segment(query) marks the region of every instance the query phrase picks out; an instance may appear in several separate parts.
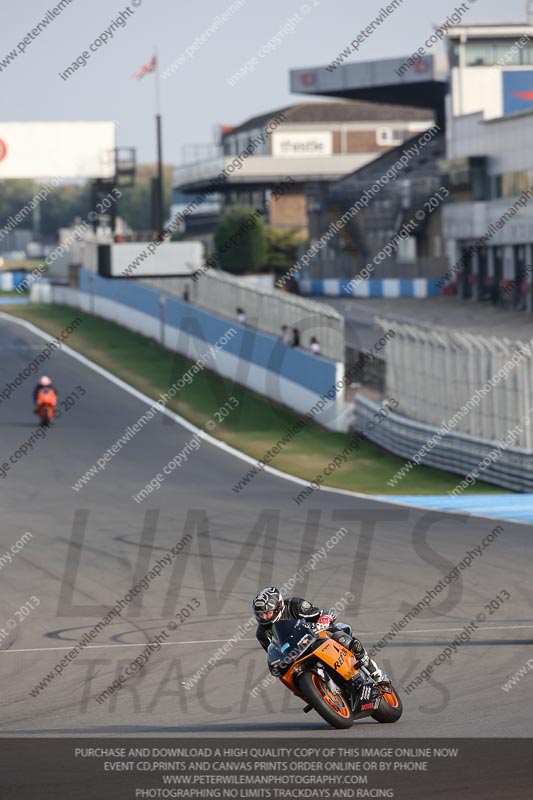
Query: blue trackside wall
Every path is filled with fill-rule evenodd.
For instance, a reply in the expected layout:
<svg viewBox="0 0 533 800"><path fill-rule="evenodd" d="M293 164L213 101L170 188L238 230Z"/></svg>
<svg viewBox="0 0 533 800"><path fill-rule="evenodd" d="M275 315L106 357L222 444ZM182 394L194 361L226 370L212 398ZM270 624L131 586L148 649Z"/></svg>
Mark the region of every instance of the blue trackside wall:
<svg viewBox="0 0 533 800"><path fill-rule="evenodd" d="M104 278L82 269L80 273L79 291L62 287L46 286L52 302L62 302L79 307L161 341L168 348L181 353L194 361L226 337L223 346L216 349L208 364L209 368L295 410L305 413L314 406L318 398L331 390L344 374L344 365L312 354L308 351L283 345L275 337L169 296L134 281ZM339 429L341 412L344 407L342 392L337 392L321 414L316 415L317 422L335 430ZM31 299L43 300L45 284L41 282L41 291L37 287Z"/></svg>
<svg viewBox="0 0 533 800"><path fill-rule="evenodd" d="M335 383L335 363L312 355L308 351L284 346L274 337L228 320L173 298L168 298L166 302L166 323L172 327L181 331L187 330L209 344L214 344L226 333L229 323L237 332L224 347L225 351L241 361L247 361L255 367L274 373L318 394L322 394Z"/></svg>

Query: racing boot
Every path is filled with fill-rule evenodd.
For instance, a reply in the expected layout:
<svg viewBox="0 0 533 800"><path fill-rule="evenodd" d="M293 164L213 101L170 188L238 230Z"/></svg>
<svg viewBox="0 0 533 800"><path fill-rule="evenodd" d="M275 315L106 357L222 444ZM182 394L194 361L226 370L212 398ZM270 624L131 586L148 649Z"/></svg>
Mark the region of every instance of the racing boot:
<svg viewBox="0 0 533 800"><path fill-rule="evenodd" d="M371 658L362 644L361 641L356 638L352 638L352 640L345 646L352 652L365 668L369 671L371 676L376 683L391 683L390 679L384 671L380 669L375 661Z"/></svg>

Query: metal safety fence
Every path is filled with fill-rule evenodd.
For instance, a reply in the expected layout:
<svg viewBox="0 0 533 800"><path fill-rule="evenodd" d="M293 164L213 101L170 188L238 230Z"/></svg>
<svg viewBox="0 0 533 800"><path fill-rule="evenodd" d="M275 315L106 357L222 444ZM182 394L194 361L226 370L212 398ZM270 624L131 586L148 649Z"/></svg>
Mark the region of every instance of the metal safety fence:
<svg viewBox="0 0 533 800"><path fill-rule="evenodd" d="M386 357L374 357L357 370L357 382L363 387L381 397L385 395L386 387ZM362 355L365 351L350 346L346 346L345 351L345 369L347 374L352 374L356 368L356 364L360 364Z"/></svg>
<svg viewBox="0 0 533 800"><path fill-rule="evenodd" d="M530 415L533 404L533 341L515 341L465 332L411 325L380 319L379 324L386 330L394 330L395 336L388 342L386 357L386 392L398 401L397 413L406 418L446 431L470 436L486 442L498 441ZM516 438L516 446L527 451L533 451L533 426L523 425Z"/></svg>
<svg viewBox="0 0 533 800"><path fill-rule="evenodd" d="M343 316L330 306L280 291L256 288L236 277L210 270L196 279L187 282L190 302L200 307L232 319L237 319L237 309L244 311L246 324L261 331L280 337L282 326L287 326L290 337L294 328L298 329L301 347L309 350L312 337L318 339L321 356L336 361L343 361L345 337ZM184 289L183 279L154 278L143 281L147 285L169 294L182 297Z"/></svg>

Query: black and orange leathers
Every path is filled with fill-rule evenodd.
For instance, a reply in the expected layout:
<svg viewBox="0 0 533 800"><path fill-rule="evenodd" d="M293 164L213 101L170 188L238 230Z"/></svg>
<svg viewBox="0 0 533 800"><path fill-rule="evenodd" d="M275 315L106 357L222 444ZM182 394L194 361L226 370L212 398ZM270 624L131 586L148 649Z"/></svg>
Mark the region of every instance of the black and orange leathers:
<svg viewBox="0 0 533 800"><path fill-rule="evenodd" d="M39 391L43 388L45 388L53 390L57 398L57 391L53 385L52 383L49 387L42 387L41 384L38 384L34 387L33 392L33 400L35 404L37 402L37 398Z"/></svg>
<svg viewBox="0 0 533 800"><path fill-rule="evenodd" d="M36 395L36 411L42 423L48 424L55 415L57 400L57 394L55 390L51 385L46 387L40 386Z"/></svg>
<svg viewBox="0 0 533 800"><path fill-rule="evenodd" d="M297 619L302 618L310 622L316 622L319 617L326 612L314 606L308 601L303 598L296 597L292 597L285 600L285 607L280 619ZM268 649L272 636L272 623L268 621L258 625L256 632L256 637L265 651Z"/></svg>

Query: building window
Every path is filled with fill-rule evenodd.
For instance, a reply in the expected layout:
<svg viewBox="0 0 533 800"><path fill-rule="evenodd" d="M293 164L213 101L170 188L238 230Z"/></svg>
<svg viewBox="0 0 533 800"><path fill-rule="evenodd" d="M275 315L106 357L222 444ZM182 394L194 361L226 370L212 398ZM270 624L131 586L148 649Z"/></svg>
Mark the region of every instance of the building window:
<svg viewBox="0 0 533 800"><path fill-rule="evenodd" d="M244 132L244 133L239 135L238 140L238 148L237 152L239 153L245 150L248 146L250 141L248 132Z"/></svg>
<svg viewBox="0 0 533 800"><path fill-rule="evenodd" d="M378 145L385 146L393 146L398 145L404 142L406 138L406 131L399 129L395 129L388 127L377 128L376 136Z"/></svg>
<svg viewBox="0 0 533 800"><path fill-rule="evenodd" d="M455 202L463 202L484 201L490 199L492 190L488 172L489 157L481 156L471 156L442 162L443 180L451 191L451 200Z"/></svg>
<svg viewBox="0 0 533 800"><path fill-rule="evenodd" d="M466 45L465 62L467 67L480 66L486 66L495 63L497 59L495 58L494 49L492 43L479 42L481 43L469 43Z"/></svg>
<svg viewBox="0 0 533 800"><path fill-rule="evenodd" d="M506 198L516 197L526 192L530 189L533 182L533 170L525 170L518 172L513 172L505 173L501 176L497 176L501 178L501 192L500 196Z"/></svg>
<svg viewBox="0 0 533 800"><path fill-rule="evenodd" d="M532 63L533 53L533 46L531 42L527 42L525 36L518 39L504 39L467 42L465 48L465 63L467 67L500 65L507 66L528 65ZM452 66L458 66L459 60L460 45L454 43L452 51Z"/></svg>
<svg viewBox="0 0 533 800"><path fill-rule="evenodd" d="M530 43L528 46L524 46L520 51L520 65L533 65L533 47Z"/></svg>
<svg viewBox="0 0 533 800"><path fill-rule="evenodd" d="M234 155L239 152L237 138L236 136L230 136L225 138L223 146L223 151L225 155Z"/></svg>

